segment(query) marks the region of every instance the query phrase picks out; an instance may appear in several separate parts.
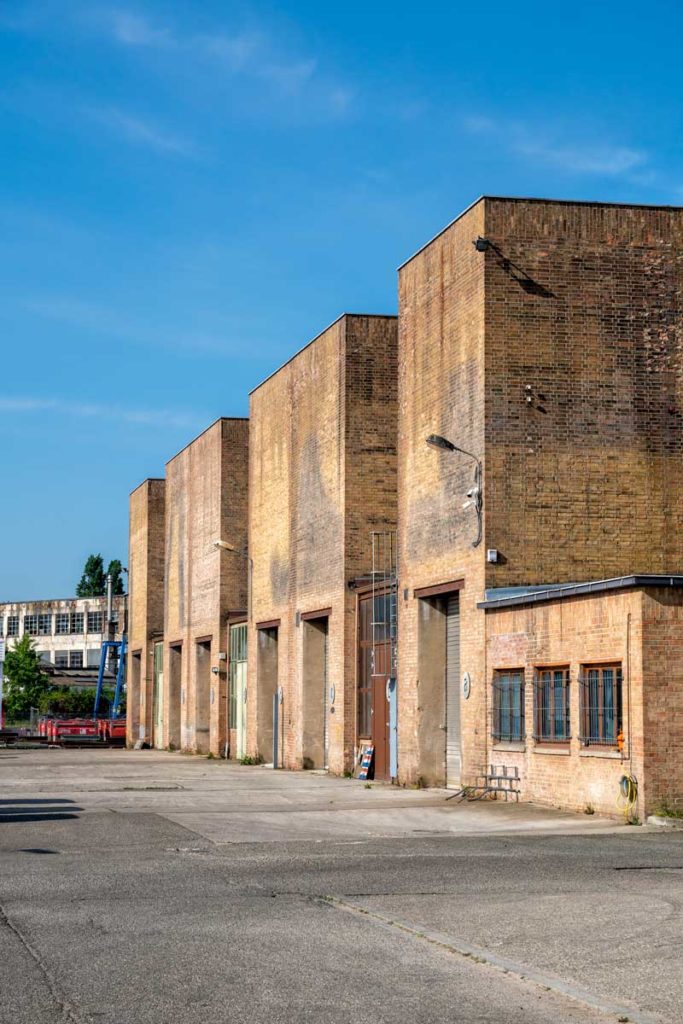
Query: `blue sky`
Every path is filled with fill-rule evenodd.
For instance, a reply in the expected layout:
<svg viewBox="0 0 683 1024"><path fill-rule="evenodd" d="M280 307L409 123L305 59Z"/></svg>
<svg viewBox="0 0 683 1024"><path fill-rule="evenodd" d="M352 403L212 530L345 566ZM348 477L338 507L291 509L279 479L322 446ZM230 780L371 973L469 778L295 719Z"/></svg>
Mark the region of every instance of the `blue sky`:
<svg viewBox="0 0 683 1024"><path fill-rule="evenodd" d="M680 55L683 9L678 2L547 4L384 3L196 3L3 0L0 4L0 457L2 465L0 601L72 593L85 556L92 551L127 560L127 493L145 477L163 475L164 462L218 415L246 415L248 390L343 311L396 312L396 266L481 193L683 204Z"/></svg>

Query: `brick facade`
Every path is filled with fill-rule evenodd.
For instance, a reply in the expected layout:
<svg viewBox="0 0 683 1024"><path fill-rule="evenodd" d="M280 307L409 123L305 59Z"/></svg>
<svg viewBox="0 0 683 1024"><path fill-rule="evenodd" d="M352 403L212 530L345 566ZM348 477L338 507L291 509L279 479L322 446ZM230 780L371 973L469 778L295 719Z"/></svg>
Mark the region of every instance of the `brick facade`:
<svg viewBox="0 0 683 1024"><path fill-rule="evenodd" d="M165 481L161 479L147 479L131 493L129 503L129 604L127 672L127 741L130 746L140 738L152 737L153 721L153 642L162 638L164 621L164 531Z"/></svg>
<svg viewBox="0 0 683 1024"><path fill-rule="evenodd" d="M169 709L164 718L163 746L174 746L191 752L221 754L226 741L227 713L227 614L247 607L246 529L247 523L248 420L221 418L166 464L166 546L164 640L164 705ZM234 550L216 546L216 540L230 544Z"/></svg>
<svg viewBox="0 0 683 1024"><path fill-rule="evenodd" d="M413 591L448 581L460 581L460 672L469 674L472 695L461 703L462 782L471 782L488 757L485 619L477 605L488 588L592 579L633 572L675 572L683 568L683 458L683 353L679 309L683 285L683 210L482 198L402 267L399 273L399 434L398 457L400 599L399 606L399 776L403 782L444 782L443 722L434 711L430 666L420 655L420 630L427 636L430 610ZM465 456L426 449L425 438L431 433L442 434L483 462L483 541L473 549L476 523L473 508L462 509L474 465ZM496 564L485 561L488 548L499 551ZM473 244L478 237L488 240L479 249Z"/></svg>
<svg viewBox="0 0 683 1024"><path fill-rule="evenodd" d="M281 763L288 767L321 767L325 756L318 743L326 713L329 733L329 769L339 773L352 767L355 741L356 600L347 583L371 568L371 532L396 529L396 320L392 317L344 315L252 393L250 404L250 482L249 549L253 566L249 629L248 744L252 753L272 759L272 692L277 684L283 689ZM320 634L326 630L328 708L324 712ZM257 627L265 622L277 629L277 654L267 645L275 639ZM314 622L305 617L315 612L325 613ZM334 687L334 705L329 706L329 687Z"/></svg>
<svg viewBox="0 0 683 1024"><path fill-rule="evenodd" d="M634 774L638 780L639 798L636 812L642 819L663 801L674 803L683 795L683 767L680 756L683 745L683 590L654 587L645 589L633 588L487 610L487 673L490 693L495 670L520 668L524 673L525 723L521 742L491 742L490 760L519 769L523 799L579 810L592 806L598 813L618 813L619 779L625 774ZM597 745L581 741L581 680L590 665L618 664L622 670L624 750L620 753L616 744ZM549 666L569 668L569 743L553 743L535 735L534 688L537 671ZM489 736L493 731L491 699L487 711Z"/></svg>

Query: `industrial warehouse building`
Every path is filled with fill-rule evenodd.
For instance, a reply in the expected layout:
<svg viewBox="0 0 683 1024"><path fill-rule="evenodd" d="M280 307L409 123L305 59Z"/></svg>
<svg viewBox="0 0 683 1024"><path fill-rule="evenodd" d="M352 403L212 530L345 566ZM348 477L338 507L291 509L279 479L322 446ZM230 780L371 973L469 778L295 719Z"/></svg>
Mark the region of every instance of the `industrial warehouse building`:
<svg viewBox="0 0 683 1024"><path fill-rule="evenodd" d="M129 644L129 742L148 739L153 746L224 755L230 738L227 731L228 621L233 617L246 622L247 588L246 556L248 420L222 417L167 463L165 480L147 480L130 495L130 553L129 553L131 621Z"/></svg>
<svg viewBox="0 0 683 1024"><path fill-rule="evenodd" d="M140 663L128 677L140 713L129 740L152 735L158 745L273 760L278 766L351 771L370 747L376 776L409 785L472 786L497 765L509 772L524 799L612 813L623 774L638 778L640 813L683 796L679 753L683 736L683 686L679 666L683 556L683 340L679 318L683 284L683 209L482 197L399 270L398 340L394 317L343 316L251 394L249 433L249 534L246 552L246 422L241 458L225 457L220 473L169 466L165 488L150 480L131 496L131 615ZM163 505L164 539L159 541L159 501ZM158 593L166 594L162 621Z"/></svg>

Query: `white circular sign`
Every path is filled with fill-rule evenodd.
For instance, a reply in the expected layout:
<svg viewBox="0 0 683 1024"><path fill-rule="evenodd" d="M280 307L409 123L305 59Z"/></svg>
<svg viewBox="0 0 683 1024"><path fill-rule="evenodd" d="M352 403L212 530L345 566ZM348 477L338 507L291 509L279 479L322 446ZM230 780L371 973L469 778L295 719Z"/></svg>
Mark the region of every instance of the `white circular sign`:
<svg viewBox="0 0 683 1024"><path fill-rule="evenodd" d="M464 699L468 699L470 695L471 689L471 678L469 672L464 672L462 679L462 690Z"/></svg>

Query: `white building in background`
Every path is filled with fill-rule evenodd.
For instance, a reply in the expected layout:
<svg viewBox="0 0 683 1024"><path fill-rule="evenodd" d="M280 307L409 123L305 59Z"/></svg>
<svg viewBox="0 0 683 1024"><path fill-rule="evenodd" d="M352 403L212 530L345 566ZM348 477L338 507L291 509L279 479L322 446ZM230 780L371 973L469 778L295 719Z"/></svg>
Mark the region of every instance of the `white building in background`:
<svg viewBox="0 0 683 1024"><path fill-rule="evenodd" d="M8 651L24 635L30 635L42 660L58 668L69 669L95 668L99 666L101 645L106 636L107 598L103 597L77 598L0 603L0 638L5 638ZM113 598L113 616L115 623L115 640L121 639L121 632L125 627L125 595Z"/></svg>

